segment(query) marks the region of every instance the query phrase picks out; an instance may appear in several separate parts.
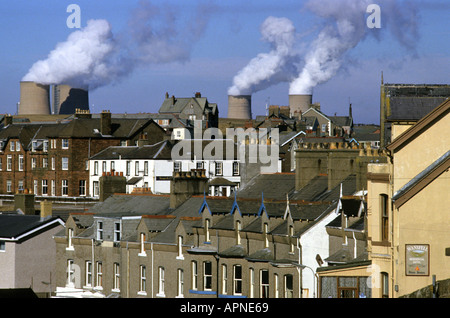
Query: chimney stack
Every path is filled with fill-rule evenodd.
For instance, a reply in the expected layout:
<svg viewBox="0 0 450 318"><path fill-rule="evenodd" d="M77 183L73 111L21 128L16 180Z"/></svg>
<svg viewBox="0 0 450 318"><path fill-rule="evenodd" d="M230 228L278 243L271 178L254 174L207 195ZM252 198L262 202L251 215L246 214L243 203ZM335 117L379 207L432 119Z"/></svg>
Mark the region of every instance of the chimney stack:
<svg viewBox="0 0 450 318"><path fill-rule="evenodd" d="M35 196L33 193L29 193L28 189L25 189L23 193L22 192L14 194L14 210L16 210L20 209L25 215L35 215Z"/></svg>
<svg viewBox="0 0 450 318"><path fill-rule="evenodd" d="M104 110L103 110L101 114L100 122L101 134L104 135L111 135L112 131L111 122L111 115L110 111Z"/></svg>
<svg viewBox="0 0 450 318"><path fill-rule="evenodd" d="M41 220L43 220L52 217L52 201L45 200L40 202L40 214Z"/></svg>
<svg viewBox="0 0 450 318"><path fill-rule="evenodd" d="M179 206L192 196L202 194L207 190L207 185L208 179L205 175L204 169L196 170L185 172L174 172L173 177L171 182L170 201L170 208L176 208Z"/></svg>
<svg viewBox="0 0 450 318"><path fill-rule="evenodd" d="M126 186L127 182L125 177L117 172L112 173L114 174L109 173L108 176L106 173L99 178L99 182L100 192L99 201L101 202L106 200L107 198L116 193L126 193Z"/></svg>

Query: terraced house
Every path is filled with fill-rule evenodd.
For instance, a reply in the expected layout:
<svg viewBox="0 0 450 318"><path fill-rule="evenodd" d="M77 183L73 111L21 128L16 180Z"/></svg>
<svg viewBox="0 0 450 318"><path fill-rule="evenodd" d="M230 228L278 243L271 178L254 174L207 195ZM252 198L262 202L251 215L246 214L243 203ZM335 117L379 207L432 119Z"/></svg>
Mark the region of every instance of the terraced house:
<svg viewBox="0 0 450 318"><path fill-rule="evenodd" d="M324 224L337 217L335 213L336 202L311 202L282 200L248 199L236 197L209 197L202 193L207 180L200 174L186 172L175 176L171 195L138 194L115 194L84 213L71 215L66 224L66 229L55 236L57 247L57 296L73 296L173 298L178 297L272 297L311 297L315 294L317 281L313 279L311 273L302 262L311 245L317 245L318 231L325 231ZM327 240L321 250L329 250Z"/></svg>
<svg viewBox="0 0 450 318"><path fill-rule="evenodd" d="M0 194L13 194L27 189L38 196L67 197L86 197L89 192L89 157L110 146L125 145L135 145L139 139L144 139L150 143L155 143L164 139L165 131L151 119L112 118L111 113L104 111L97 118L86 112L76 114L63 120L48 122L14 122L12 116L6 116L0 131Z"/></svg>

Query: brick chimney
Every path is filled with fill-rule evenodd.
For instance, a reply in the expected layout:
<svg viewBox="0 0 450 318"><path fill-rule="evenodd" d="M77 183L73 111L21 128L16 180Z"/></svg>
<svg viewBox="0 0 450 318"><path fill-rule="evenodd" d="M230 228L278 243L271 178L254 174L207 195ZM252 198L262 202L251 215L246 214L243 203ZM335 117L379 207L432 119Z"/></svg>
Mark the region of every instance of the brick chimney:
<svg viewBox="0 0 450 318"><path fill-rule="evenodd" d="M26 189L22 192L14 194L14 210L18 210L19 209L26 215L35 215L35 196L33 193L29 193L28 189Z"/></svg>
<svg viewBox="0 0 450 318"><path fill-rule="evenodd" d="M52 201L44 200L40 202L40 214L41 220L43 220L52 217Z"/></svg>
<svg viewBox="0 0 450 318"><path fill-rule="evenodd" d="M110 111L104 110L103 110L101 114L100 121L100 127L101 131L100 131L102 135L111 135L112 131L111 122L111 115Z"/></svg>
<svg viewBox="0 0 450 318"><path fill-rule="evenodd" d="M207 185L208 179L205 175L205 171L202 169L197 169L186 172L173 172L173 178L171 182L170 201L170 208L176 208L179 206L192 196L197 195L203 194L207 189Z"/></svg>
<svg viewBox="0 0 450 318"><path fill-rule="evenodd" d="M124 177L122 173L114 172L113 174L109 173L106 173L99 178L99 182L100 192L99 201L104 201L110 196L116 193L126 193L126 177Z"/></svg>

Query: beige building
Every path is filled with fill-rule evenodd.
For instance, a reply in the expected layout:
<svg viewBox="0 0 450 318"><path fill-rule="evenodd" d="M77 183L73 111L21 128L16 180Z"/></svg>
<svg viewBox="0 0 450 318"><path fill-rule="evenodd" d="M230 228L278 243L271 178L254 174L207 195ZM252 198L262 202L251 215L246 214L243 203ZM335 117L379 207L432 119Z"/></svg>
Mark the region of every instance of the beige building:
<svg viewBox="0 0 450 318"><path fill-rule="evenodd" d="M392 139L387 149L388 163L369 163L367 171L367 215L366 219L367 255L366 260L351 259L339 266L330 266L318 272L322 282L330 277L335 277L338 282L342 280L364 281L371 286L371 297L376 298L388 297L392 298L405 297L436 282L450 278L450 241L449 237L450 217L447 212L450 202L450 176L448 171L450 167L450 144L448 135L450 124L450 102L448 99L414 124L407 127L403 124L398 127L392 124ZM350 296L345 285L339 289L338 297ZM359 290L355 286L353 296L358 295Z"/></svg>

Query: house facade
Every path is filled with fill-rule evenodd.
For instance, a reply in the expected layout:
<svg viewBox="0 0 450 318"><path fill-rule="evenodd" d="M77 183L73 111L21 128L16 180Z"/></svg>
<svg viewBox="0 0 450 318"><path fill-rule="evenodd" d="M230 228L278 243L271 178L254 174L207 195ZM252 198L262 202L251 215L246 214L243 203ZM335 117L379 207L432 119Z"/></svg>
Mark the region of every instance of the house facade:
<svg viewBox="0 0 450 318"><path fill-rule="evenodd" d="M164 139L165 131L150 119L134 119L112 118L111 113L104 111L99 118L92 118L91 114L85 113L75 114L76 118L48 123L13 123L6 118L5 126L0 130L0 176L0 194L12 194L26 189L38 196L57 197L86 197L90 193L89 180L89 157L110 146L123 144L128 145L133 145L143 138L150 143L155 143Z"/></svg>

